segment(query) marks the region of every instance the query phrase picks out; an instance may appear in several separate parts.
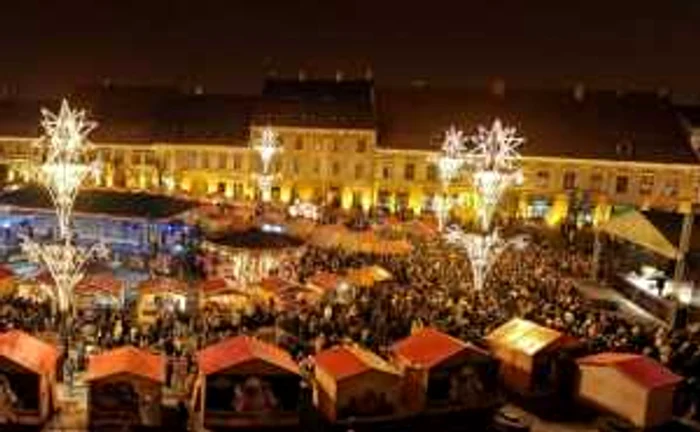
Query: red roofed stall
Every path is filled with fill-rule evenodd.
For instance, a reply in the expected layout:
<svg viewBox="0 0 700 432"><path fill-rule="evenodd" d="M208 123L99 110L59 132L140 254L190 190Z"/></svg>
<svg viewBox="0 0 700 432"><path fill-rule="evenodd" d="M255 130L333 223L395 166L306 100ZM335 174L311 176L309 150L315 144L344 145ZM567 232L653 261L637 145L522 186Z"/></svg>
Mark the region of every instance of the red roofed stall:
<svg viewBox="0 0 700 432"><path fill-rule="evenodd" d="M55 347L21 331L14 330L0 334L0 392L4 397L0 399L0 424L16 424L30 426L39 426L45 423L51 414L54 407L55 395L56 371L58 355L58 351Z"/></svg>
<svg viewBox="0 0 700 432"><path fill-rule="evenodd" d="M678 384L682 382L683 378L673 373L657 362L645 356L625 353L603 353L578 359L579 379L577 396L586 402L625 418L640 428L649 428L662 425L672 420L674 395Z"/></svg>
<svg viewBox="0 0 700 432"><path fill-rule="evenodd" d="M398 369L373 353L353 345L342 345L320 352L315 358L316 397L318 409L331 421L344 420L352 417L362 420L391 416L401 410L402 377Z"/></svg>
<svg viewBox="0 0 700 432"><path fill-rule="evenodd" d="M165 381L165 358L131 346L125 346L90 357L85 380L88 384L88 417L90 427L94 430L114 425L136 427L143 426L156 427L161 424L162 387Z"/></svg>
<svg viewBox="0 0 700 432"><path fill-rule="evenodd" d="M557 363L559 353L577 345L576 340L557 331L520 318L514 318L493 331L485 339L493 355L499 362L499 374L503 382L509 389L525 395L538 395L543 396L559 390L561 386L567 384L566 379L571 377L556 372L565 370Z"/></svg>
<svg viewBox="0 0 700 432"><path fill-rule="evenodd" d="M276 346L248 336L237 336L208 347L200 351L198 355L199 375L196 382L192 400L193 410L199 421L207 429L220 429L263 426L268 427L297 426L300 420L297 412L301 377L299 367L288 352Z"/></svg>
<svg viewBox="0 0 700 432"><path fill-rule="evenodd" d="M425 409L456 408L479 408L492 406L497 400L497 362L485 351L469 343L464 342L432 328L424 328L393 345L392 352L395 362L403 371L405 378L406 400L412 411L420 412Z"/></svg>

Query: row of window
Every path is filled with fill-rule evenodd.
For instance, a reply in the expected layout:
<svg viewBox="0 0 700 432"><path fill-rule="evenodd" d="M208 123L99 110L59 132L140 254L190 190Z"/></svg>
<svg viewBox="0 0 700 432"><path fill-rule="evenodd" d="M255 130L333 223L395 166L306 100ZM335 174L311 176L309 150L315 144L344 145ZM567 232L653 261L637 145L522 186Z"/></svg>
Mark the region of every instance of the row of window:
<svg viewBox="0 0 700 432"><path fill-rule="evenodd" d="M631 192L631 183L629 175L617 175L615 178L614 189L614 193L620 195L624 195ZM654 189L655 178L653 174L649 173L642 175L639 182L639 193L642 195L651 195ZM666 180L662 190L662 194L668 196L676 196L680 188L680 179L677 177L673 177ZM604 179L602 173L594 173L590 177L587 189L593 191L605 191ZM572 190L577 188L577 173L573 171L565 171L562 180L562 188L565 190ZM536 175L536 186L540 188L545 188L549 187L550 175L548 171L538 171Z"/></svg>
<svg viewBox="0 0 700 432"><path fill-rule="evenodd" d="M296 151L303 151L305 148L305 144L311 144L306 146L308 150L320 152L325 150L331 152L348 152L353 143L341 140L341 138L334 138L322 141L317 139L310 143L306 143L302 136L293 136L285 137L280 137L281 143L284 147L292 149ZM361 138L354 142L354 150L358 153L365 153L368 148L368 144L366 138Z"/></svg>

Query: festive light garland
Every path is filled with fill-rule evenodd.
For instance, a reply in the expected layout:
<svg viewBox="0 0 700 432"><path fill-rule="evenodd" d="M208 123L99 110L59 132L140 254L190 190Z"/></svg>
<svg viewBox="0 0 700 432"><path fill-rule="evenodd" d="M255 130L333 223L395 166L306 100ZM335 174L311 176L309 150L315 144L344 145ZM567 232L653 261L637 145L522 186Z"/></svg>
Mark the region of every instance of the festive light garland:
<svg viewBox="0 0 700 432"><path fill-rule="evenodd" d="M266 202L271 199L271 191L275 176L270 173L270 165L274 156L282 151L279 141L277 133L269 127L263 130L259 141L253 148L260 156L262 163L262 169L257 178L258 186L261 192L262 200Z"/></svg>
<svg viewBox="0 0 700 432"><path fill-rule="evenodd" d="M444 140L439 154L431 157L430 160L436 165L442 188L441 195L433 200L432 206L437 216L439 230L442 231L454 201L446 196L450 183L457 177L465 162L465 143L467 140L462 131L453 126L446 131Z"/></svg>

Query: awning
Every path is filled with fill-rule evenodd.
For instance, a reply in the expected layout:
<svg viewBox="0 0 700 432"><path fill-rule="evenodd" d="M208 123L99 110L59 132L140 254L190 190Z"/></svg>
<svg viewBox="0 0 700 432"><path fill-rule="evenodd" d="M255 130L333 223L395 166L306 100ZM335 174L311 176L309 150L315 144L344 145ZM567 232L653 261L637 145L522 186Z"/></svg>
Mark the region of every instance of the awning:
<svg viewBox="0 0 700 432"><path fill-rule="evenodd" d="M599 230L616 237L620 238L648 249L656 253L671 259L676 259L678 255L678 250L645 216L636 210L630 210L618 216L615 216L605 223L600 226Z"/></svg>

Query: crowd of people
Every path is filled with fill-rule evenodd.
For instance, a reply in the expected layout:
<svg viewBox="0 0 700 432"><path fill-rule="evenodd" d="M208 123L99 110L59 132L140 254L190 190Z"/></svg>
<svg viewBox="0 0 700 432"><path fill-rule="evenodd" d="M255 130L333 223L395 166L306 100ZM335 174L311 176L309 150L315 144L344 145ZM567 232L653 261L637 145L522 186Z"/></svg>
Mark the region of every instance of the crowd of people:
<svg viewBox="0 0 700 432"><path fill-rule="evenodd" d="M274 329L276 341L300 360L337 343L353 341L384 355L391 343L407 336L415 329L424 326L434 326L464 340L480 344L488 333L514 316L520 316L580 339L586 352L625 351L642 353L656 359L687 378L692 387L700 376L700 333L697 328L672 329L652 323L636 320L617 311L598 307L581 294L576 283L590 274L590 252L570 242L559 243L535 229L526 250L506 250L493 266L483 291L472 290L470 264L462 252L446 244L438 237L413 239L414 248L411 254L379 256L308 246L295 267L294 276L302 284L319 270L342 273L348 269L371 265L380 265L392 274L393 279L354 291L352 300L328 296L316 302L302 303L294 310L284 310L274 301L252 304L244 309L223 314L219 311L205 310L193 315L162 313L151 324L139 324L131 309L79 312L71 322L69 333L75 349L69 361L77 371L84 368L90 349L102 350L125 344L133 344L162 352L186 365L183 370L192 373L196 370L195 354L198 349L234 334L254 334L262 329ZM29 305L22 299L5 299L0 306L0 328L20 328L36 333L45 332L56 327L48 304ZM168 379L170 383L175 362L168 362Z"/></svg>

